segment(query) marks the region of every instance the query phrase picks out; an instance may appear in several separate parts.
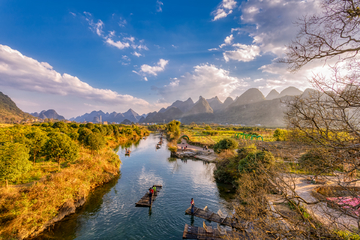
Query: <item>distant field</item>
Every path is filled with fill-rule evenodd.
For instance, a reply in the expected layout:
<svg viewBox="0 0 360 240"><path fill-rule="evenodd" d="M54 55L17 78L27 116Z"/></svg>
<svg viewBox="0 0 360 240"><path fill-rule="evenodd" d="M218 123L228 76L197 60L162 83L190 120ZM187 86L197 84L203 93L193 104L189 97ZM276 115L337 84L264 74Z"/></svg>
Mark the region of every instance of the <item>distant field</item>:
<svg viewBox="0 0 360 240"><path fill-rule="evenodd" d="M213 145L225 138L235 138L235 134L242 133L259 135L263 137L264 141L269 142L276 141L273 137L274 129L269 129L251 128L244 130L237 130L239 129L234 130L227 128L222 128L214 130L215 129L208 129L197 127L191 127L186 126L181 129L183 135L187 135L190 139L191 142L208 145ZM256 139L252 141L257 141Z"/></svg>

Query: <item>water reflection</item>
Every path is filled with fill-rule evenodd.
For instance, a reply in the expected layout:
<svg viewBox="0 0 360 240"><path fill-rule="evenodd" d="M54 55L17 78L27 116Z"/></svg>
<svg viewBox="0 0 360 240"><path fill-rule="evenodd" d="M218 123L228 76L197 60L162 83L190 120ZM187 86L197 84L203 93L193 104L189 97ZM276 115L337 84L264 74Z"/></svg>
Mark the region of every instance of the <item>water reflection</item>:
<svg viewBox="0 0 360 240"><path fill-rule="evenodd" d="M71 240L77 238L77 232L82 228L82 224L88 220L88 219L95 218L97 214L101 209L102 205L107 199L103 197L106 196L118 182L121 177L121 174L112 180L101 187L96 189L90 193L86 202L83 206L77 209L75 213L64 218L61 222L61 224L56 224L51 227L45 231L37 237L33 238L37 240L54 239L58 239Z"/></svg>

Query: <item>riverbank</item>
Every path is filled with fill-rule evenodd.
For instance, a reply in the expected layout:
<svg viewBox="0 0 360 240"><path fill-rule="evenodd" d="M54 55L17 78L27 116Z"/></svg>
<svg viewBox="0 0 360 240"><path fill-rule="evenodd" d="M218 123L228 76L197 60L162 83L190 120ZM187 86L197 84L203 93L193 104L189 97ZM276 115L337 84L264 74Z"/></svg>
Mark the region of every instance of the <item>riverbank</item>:
<svg viewBox="0 0 360 240"><path fill-rule="evenodd" d="M0 204L2 207L0 236L6 239L16 238L17 239L23 239L35 236L56 222L68 215L74 213L76 208L82 206L85 202L88 195L91 190L111 180L119 174L120 160L118 156L109 148L100 150L98 154L92 155L88 149L82 148L80 152L80 156L77 162L57 173L48 176L43 180L36 183L28 187L1 189L1 195Z"/></svg>
<svg viewBox="0 0 360 240"><path fill-rule="evenodd" d="M186 158L193 158L205 161L206 162L216 162L217 157L213 150L214 149L205 149L201 147L189 144L188 143L185 139L181 139L181 143L177 144L177 150L176 152L172 152L172 157L176 157L181 159Z"/></svg>

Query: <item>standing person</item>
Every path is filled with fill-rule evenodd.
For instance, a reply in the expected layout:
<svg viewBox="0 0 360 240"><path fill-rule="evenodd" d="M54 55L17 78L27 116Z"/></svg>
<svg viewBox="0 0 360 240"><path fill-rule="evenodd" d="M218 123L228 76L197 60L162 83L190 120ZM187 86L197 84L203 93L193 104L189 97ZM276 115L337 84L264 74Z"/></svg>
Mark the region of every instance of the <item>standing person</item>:
<svg viewBox="0 0 360 240"><path fill-rule="evenodd" d="M154 184L153 189L153 194L157 193L156 192L156 186Z"/></svg>
<svg viewBox="0 0 360 240"><path fill-rule="evenodd" d="M153 189L149 188L149 194L148 192L149 196L149 203L151 206L152 194L152 190Z"/></svg>
<svg viewBox="0 0 360 240"><path fill-rule="evenodd" d="M194 212L194 208L195 204L194 205L194 200L195 199L191 198L191 214L195 213Z"/></svg>

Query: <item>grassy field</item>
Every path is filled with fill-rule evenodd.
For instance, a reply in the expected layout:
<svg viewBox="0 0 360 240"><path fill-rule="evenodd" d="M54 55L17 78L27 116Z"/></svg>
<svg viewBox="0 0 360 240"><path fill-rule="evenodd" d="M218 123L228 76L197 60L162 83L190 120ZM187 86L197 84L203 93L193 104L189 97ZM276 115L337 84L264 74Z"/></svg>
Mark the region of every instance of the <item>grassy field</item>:
<svg viewBox="0 0 360 240"><path fill-rule="evenodd" d="M192 127L186 126L181 129L183 135L187 135L192 143L203 145L207 145L211 147L221 140L225 138L232 138L236 139L234 134L243 133L250 134L259 135L263 137L264 141L269 142L275 141L273 135L274 129L258 129L258 128L246 130L235 130L227 128L216 127L216 129L207 129L199 127ZM251 141L261 141L260 140L248 140Z"/></svg>

